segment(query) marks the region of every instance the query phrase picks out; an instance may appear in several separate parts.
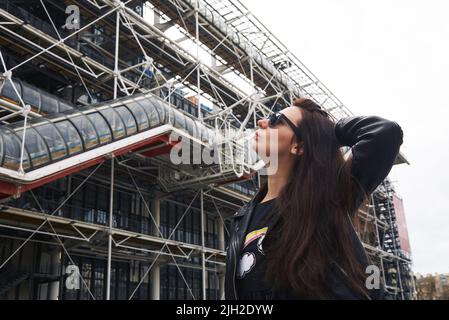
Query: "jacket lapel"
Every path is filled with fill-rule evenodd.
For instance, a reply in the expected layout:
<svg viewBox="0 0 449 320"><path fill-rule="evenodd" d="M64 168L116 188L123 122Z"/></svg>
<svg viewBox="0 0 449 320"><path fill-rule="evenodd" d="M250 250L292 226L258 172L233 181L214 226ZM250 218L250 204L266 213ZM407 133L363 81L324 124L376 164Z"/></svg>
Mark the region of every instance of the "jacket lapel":
<svg viewBox="0 0 449 320"><path fill-rule="evenodd" d="M234 224L238 229L233 231L237 233L238 243L237 252L240 252L242 244L243 244L243 240L247 232L249 225L254 209L255 205L260 202L261 199L265 196L266 192L259 192L240 210L231 218L235 218Z"/></svg>

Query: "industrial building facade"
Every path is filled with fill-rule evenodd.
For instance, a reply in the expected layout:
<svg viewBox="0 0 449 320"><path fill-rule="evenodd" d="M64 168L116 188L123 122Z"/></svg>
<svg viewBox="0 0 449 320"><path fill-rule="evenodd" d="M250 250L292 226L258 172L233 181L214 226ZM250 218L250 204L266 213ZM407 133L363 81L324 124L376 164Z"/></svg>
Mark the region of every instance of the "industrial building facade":
<svg viewBox="0 0 449 320"><path fill-rule="evenodd" d="M290 105L293 99L300 96L309 97L328 110L335 119L351 115L350 111L239 1L191 0L138 1L94 0L40 1L0 0L0 121L0 299L63 299L67 300L110 299L224 299L225 252L228 236L227 219L254 195L264 178L257 173L256 164L238 141L239 134L256 127L257 119ZM371 258L381 272L381 279L392 299L414 299L415 291L405 221L397 222L398 198L390 182L386 179L371 196L371 202L359 211L356 228ZM173 133L190 142L195 149L211 153L216 162L174 164L169 157L181 141L173 139ZM407 163L401 153L395 164Z"/></svg>

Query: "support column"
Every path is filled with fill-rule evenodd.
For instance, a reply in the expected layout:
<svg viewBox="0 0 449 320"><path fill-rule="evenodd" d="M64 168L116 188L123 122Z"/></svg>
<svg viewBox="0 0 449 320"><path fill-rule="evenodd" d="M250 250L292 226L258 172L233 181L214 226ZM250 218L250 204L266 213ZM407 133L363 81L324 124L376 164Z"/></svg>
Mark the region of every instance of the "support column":
<svg viewBox="0 0 449 320"><path fill-rule="evenodd" d="M108 252L107 259L106 292L106 300L110 300L110 296L112 265L112 235L113 219L113 215L114 207L113 209L114 201L114 174L115 166L114 168L115 161L113 153L111 159L110 194L109 217L108 240Z"/></svg>
<svg viewBox="0 0 449 320"><path fill-rule="evenodd" d="M153 265L150 272L151 292L151 300L160 300L160 264L158 260ZM151 226L151 235L159 237L161 236L158 230L160 227L160 202L161 202L159 192L154 196L150 210L151 208L151 213L155 222L152 221ZM154 257L158 256L155 253Z"/></svg>
<svg viewBox="0 0 449 320"><path fill-rule="evenodd" d="M202 260L201 258L202 264L202 299L205 300L207 299L206 284L207 279L206 276L206 270L205 243L205 217L204 208L203 189L201 189L200 192L200 198L201 220L201 236Z"/></svg>
<svg viewBox="0 0 449 320"><path fill-rule="evenodd" d="M151 300L160 300L160 266L159 262L156 261L153 266L150 272L151 290Z"/></svg>
<svg viewBox="0 0 449 320"><path fill-rule="evenodd" d="M225 251L225 232L224 225L222 217L218 216L217 222L218 234L218 249L224 251Z"/></svg>
<svg viewBox="0 0 449 320"><path fill-rule="evenodd" d="M158 230L159 228L160 230L160 202L161 202L160 198L161 194L155 194L150 208L153 219L150 218L151 222L151 235L159 237L161 236ZM153 221L154 218L154 223Z"/></svg>
<svg viewBox="0 0 449 320"><path fill-rule="evenodd" d="M225 271L223 271L218 273L219 281L219 300L225 300Z"/></svg>

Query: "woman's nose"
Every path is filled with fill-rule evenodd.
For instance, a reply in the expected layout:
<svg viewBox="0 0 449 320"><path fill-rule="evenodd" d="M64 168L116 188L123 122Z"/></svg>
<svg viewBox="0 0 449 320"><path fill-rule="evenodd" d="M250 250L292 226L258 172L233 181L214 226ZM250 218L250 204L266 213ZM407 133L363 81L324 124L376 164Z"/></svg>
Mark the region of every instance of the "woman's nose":
<svg viewBox="0 0 449 320"><path fill-rule="evenodd" d="M268 119L260 119L259 121L258 119L258 123L257 121L259 128L265 129L263 128L266 128L268 125Z"/></svg>

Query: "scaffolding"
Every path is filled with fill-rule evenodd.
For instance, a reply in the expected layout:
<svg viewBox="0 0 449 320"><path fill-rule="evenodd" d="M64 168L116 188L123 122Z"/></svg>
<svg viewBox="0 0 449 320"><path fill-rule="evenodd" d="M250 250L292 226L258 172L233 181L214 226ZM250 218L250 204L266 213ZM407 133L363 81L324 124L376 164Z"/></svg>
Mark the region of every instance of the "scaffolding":
<svg viewBox="0 0 449 320"><path fill-rule="evenodd" d="M335 119L350 115L349 109L239 1L166 0L162 1L112 0L33 1L5 0L0 3L0 133L0 235L4 240L0 248L0 298L89 299L148 299L171 298L194 299L222 299L224 295L225 244L228 236L226 218L250 199L260 185L256 158L245 150L241 137L256 127L258 119L290 105L296 97L306 96L326 108ZM394 231L394 210L388 215L380 214L379 190L373 197L373 205L363 215L369 223L365 230L375 231L374 240L364 245L380 263L384 281L394 298L406 299L411 290L405 276L409 271L411 260L400 256ZM191 163L173 165L169 155L181 142L172 138L173 133L200 149L213 152L215 164ZM408 162L400 153L395 164Z"/></svg>
<svg viewBox="0 0 449 320"><path fill-rule="evenodd" d="M387 178L381 183L371 195L369 201L363 207L359 209L359 216L357 227L358 233L367 252L374 265L380 268L382 283L386 290L389 298L405 300L416 299L416 293L415 282L411 266L412 262L411 255L401 245L396 216L395 207L393 203L393 197L396 193L390 180Z"/></svg>

